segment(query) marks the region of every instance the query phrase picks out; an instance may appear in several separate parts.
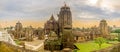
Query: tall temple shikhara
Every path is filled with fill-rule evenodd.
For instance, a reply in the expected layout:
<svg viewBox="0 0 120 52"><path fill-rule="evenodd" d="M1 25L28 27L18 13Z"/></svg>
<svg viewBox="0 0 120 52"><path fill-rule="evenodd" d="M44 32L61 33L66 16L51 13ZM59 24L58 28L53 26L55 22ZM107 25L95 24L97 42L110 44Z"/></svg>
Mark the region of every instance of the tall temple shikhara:
<svg viewBox="0 0 120 52"><path fill-rule="evenodd" d="M62 36L62 41L63 47L67 47L72 48L73 44L72 46L74 39L72 32L72 15L70 10L70 6L69 8L66 4L60 9L60 11L58 15L59 18L58 18L59 32L60 33L64 34Z"/></svg>
<svg viewBox="0 0 120 52"><path fill-rule="evenodd" d="M70 7L65 4L66 5L62 6L58 15L58 21L55 20L52 14L52 16L51 16L49 20L45 23L44 29L45 31L44 30L45 34L50 35L48 34L52 34L50 32L52 31L56 33L58 38L61 39L60 45L61 44L60 46L59 44L60 48L64 49L62 48L69 48L73 49L73 45L74 39L72 32L72 15L70 9Z"/></svg>
<svg viewBox="0 0 120 52"><path fill-rule="evenodd" d="M63 29L68 28L69 29L70 28L71 30L72 26L72 15L70 10L70 6L69 8L66 4L60 9L60 11L58 15L58 23L60 32L63 32Z"/></svg>

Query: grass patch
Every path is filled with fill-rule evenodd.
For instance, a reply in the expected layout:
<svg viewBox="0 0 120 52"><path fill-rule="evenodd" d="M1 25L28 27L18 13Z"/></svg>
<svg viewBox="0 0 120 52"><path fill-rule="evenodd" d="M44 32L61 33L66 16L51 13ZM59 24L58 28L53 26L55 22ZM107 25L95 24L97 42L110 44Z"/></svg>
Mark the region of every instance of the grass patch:
<svg viewBox="0 0 120 52"><path fill-rule="evenodd" d="M119 41L109 41L109 43L116 44L120 43Z"/></svg>
<svg viewBox="0 0 120 52"><path fill-rule="evenodd" d="M15 43L18 45L22 44L21 43L21 41L17 40L15 40Z"/></svg>
<svg viewBox="0 0 120 52"><path fill-rule="evenodd" d="M88 52L96 50L99 50L107 47L112 46L112 44L108 44L106 43L102 44L101 48L98 47L100 46L92 41L88 41L90 42L80 43L75 43L75 45L81 50L76 51L79 52Z"/></svg>

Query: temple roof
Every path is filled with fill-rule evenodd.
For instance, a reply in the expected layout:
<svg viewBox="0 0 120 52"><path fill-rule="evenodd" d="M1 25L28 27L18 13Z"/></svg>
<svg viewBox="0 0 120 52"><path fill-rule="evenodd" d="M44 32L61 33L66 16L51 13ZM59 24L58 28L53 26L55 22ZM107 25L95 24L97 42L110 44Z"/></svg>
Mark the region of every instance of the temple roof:
<svg viewBox="0 0 120 52"><path fill-rule="evenodd" d="M55 20L53 14L52 14L49 20Z"/></svg>
<svg viewBox="0 0 120 52"><path fill-rule="evenodd" d="M17 24L21 24L20 20L19 22L18 20Z"/></svg>
<svg viewBox="0 0 120 52"><path fill-rule="evenodd" d="M61 8L70 8L69 5L68 7L66 3L63 4L65 5Z"/></svg>
<svg viewBox="0 0 120 52"><path fill-rule="evenodd" d="M102 20L100 21L102 22L106 22L106 20L104 19Z"/></svg>
<svg viewBox="0 0 120 52"><path fill-rule="evenodd" d="M47 23L52 22L56 22L57 24L57 22L52 14L50 18L47 22Z"/></svg>

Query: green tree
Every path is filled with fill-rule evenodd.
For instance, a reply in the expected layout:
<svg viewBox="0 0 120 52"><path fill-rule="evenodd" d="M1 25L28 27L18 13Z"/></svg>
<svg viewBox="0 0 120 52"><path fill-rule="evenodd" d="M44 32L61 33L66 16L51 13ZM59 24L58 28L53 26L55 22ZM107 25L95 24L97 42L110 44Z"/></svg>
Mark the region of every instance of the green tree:
<svg viewBox="0 0 120 52"><path fill-rule="evenodd" d="M95 43L99 45L99 48L101 48L102 44L105 43L106 43L106 39L102 37L99 37L95 39Z"/></svg>
<svg viewBox="0 0 120 52"><path fill-rule="evenodd" d="M74 51L72 52L77 52L78 49L74 49Z"/></svg>
<svg viewBox="0 0 120 52"><path fill-rule="evenodd" d="M118 41L120 41L120 29L116 29L114 32L114 33L118 33Z"/></svg>

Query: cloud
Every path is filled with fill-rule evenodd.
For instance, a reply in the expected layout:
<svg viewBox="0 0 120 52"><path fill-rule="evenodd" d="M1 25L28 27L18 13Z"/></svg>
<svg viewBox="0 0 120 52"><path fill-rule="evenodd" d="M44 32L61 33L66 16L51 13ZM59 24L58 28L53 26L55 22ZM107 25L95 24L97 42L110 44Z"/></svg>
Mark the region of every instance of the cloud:
<svg viewBox="0 0 120 52"><path fill-rule="evenodd" d="M54 15L56 19L58 18L57 15L59 13L60 9L64 4L65 1L67 5L70 6L73 16L73 21L76 20L84 20L82 21L91 20L97 20L106 19L110 20L117 19L120 17L120 0L51 0L53 1L49 0L1 0L0 3L0 20L6 21L19 20L27 20L40 21L44 21L48 20L51 15L51 14L55 14Z"/></svg>
<svg viewBox="0 0 120 52"><path fill-rule="evenodd" d="M90 18L88 19L93 18L91 19L95 18L98 18L97 15L92 14L87 12L82 12L84 13L80 13L78 16L78 17L83 18Z"/></svg>
<svg viewBox="0 0 120 52"><path fill-rule="evenodd" d="M74 10L71 12L79 14L77 15L78 17L81 12L80 10L84 10L82 12L86 13L84 12L93 13L90 15L94 14L105 15L111 13L108 11L113 11L118 9L119 11L119 6L120 5L116 4L115 0L113 3L113 0L105 0L107 1L101 0L75 0L77 1L72 0L52 0L54 1L46 0L10 0L12 1L6 0L2 0L0 4L1 8L0 8L3 14L1 14L1 16L4 15L10 17L8 16L15 17L25 17L27 19L29 17L33 17L37 18L37 19L42 17L42 18L44 17L45 19L53 13L56 14L58 13L59 9L64 3L64 1L66 1L67 4L71 6L70 7ZM95 4L89 4L90 1L94 3ZM92 17L87 17L90 18ZM88 4L90 5L87 5ZM78 11L75 11L76 10ZM76 17L76 14L75 15Z"/></svg>
<svg viewBox="0 0 120 52"><path fill-rule="evenodd" d="M120 5L119 4L120 0L88 0L87 4L93 6L101 8L103 10L107 10L111 12L114 12L119 10L120 12L119 8L120 10ZM93 1L94 1L94 2L93 3Z"/></svg>
<svg viewBox="0 0 120 52"><path fill-rule="evenodd" d="M48 0L12 0L8 1L10 0L4 0L6 1L2 0L0 4L1 8L0 9L1 12L0 13L1 18L0 19L3 18L1 19L6 19L6 18L15 20L16 19L21 19L21 17L24 19L28 19L29 20L34 18L36 20L44 20L50 17L51 14L57 14L56 10L57 12L59 9L59 5L61 7L63 3L64 2L60 0L55 1L57 0L52 1ZM58 1L59 3L60 4L56 4ZM61 4L60 2L61 1Z"/></svg>

